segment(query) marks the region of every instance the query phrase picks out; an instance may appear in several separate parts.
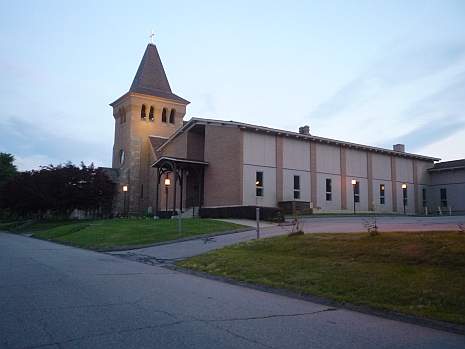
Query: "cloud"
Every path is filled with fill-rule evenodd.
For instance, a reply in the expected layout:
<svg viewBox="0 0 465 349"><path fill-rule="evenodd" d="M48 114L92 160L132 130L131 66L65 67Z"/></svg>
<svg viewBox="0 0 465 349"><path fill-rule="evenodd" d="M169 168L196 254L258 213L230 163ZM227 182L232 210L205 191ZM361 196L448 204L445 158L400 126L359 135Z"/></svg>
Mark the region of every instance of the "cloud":
<svg viewBox="0 0 465 349"><path fill-rule="evenodd" d="M385 141L383 145L388 148L393 144L401 143L407 145L409 151L414 151L447 138L459 132L465 128L465 121L451 115L446 116L426 123L399 137L393 138L389 141Z"/></svg>
<svg viewBox="0 0 465 349"><path fill-rule="evenodd" d="M88 163L93 162L99 165L108 165L108 161L111 157L110 149L106 152L101 150L105 150L106 144L93 142L86 139L80 139L57 135L45 129L51 125L43 125L43 127L34 123L15 118L10 118L6 120L0 120L0 128L2 131L2 136L0 139L0 151L11 153L17 158L18 165L22 170L27 169L36 168L40 165L46 165L52 162L55 164L70 161L77 163L81 161Z"/></svg>
<svg viewBox="0 0 465 349"><path fill-rule="evenodd" d="M317 108L308 115L311 120L326 120L334 117L343 112L357 107L369 101L379 95L382 91L429 76L444 70L460 61L465 55L465 45L462 43L458 44L452 43L442 43L433 45L423 46L413 45L413 47L403 48L395 50L381 60L363 73L342 87L327 100L316 107Z"/></svg>

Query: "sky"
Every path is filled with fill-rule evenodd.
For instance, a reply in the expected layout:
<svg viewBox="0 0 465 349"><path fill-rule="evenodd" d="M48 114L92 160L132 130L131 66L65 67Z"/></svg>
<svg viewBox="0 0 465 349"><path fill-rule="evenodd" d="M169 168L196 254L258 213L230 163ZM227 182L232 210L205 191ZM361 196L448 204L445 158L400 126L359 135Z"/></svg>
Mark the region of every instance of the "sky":
<svg viewBox="0 0 465 349"><path fill-rule="evenodd" d="M389 148L395 143L405 143L407 151L451 160L465 157L465 1L264 1L20 1L0 1L0 151L14 154L19 169L26 170L49 164L91 162L99 166L110 166L115 127L110 103L128 91L152 31L173 92L190 101L185 119L200 117L238 121L294 131L303 125L310 125L310 133L319 136Z"/></svg>

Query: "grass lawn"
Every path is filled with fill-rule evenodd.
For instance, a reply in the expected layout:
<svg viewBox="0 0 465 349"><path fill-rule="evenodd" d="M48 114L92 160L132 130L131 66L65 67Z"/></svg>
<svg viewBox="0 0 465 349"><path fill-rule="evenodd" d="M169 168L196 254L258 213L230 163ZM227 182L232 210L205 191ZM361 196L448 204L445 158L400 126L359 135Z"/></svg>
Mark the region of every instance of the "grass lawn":
<svg viewBox="0 0 465 349"><path fill-rule="evenodd" d="M436 232L434 233L382 233L376 236L366 234L312 234L290 237L286 236L239 244L179 262L179 266L185 267L242 281L295 291L295 292L329 298L341 302L367 306L377 309L389 310L457 323L465 324L465 234L453 232Z"/></svg>
<svg viewBox="0 0 465 349"><path fill-rule="evenodd" d="M82 221L39 222L29 225L21 226L11 231L22 232L32 232L33 236L45 239L96 250L111 250L112 248L138 246L178 239L192 236L222 232L244 228L244 226L220 221L205 219L190 219L182 219L182 232L177 233L177 220L165 219L160 220L146 219L121 219Z"/></svg>

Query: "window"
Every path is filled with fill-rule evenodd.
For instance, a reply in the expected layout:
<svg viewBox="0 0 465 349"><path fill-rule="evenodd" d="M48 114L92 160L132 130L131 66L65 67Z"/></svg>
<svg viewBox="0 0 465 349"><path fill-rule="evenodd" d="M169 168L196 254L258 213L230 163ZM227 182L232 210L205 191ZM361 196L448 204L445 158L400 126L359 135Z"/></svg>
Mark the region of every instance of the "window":
<svg viewBox="0 0 465 349"><path fill-rule="evenodd" d="M119 121L120 119L120 124L122 124L126 122L126 116L125 109L123 108L118 111Z"/></svg>
<svg viewBox="0 0 465 349"><path fill-rule="evenodd" d="M380 204L383 205L385 204L385 186L384 184L380 184L380 193L379 191L380 199Z"/></svg>
<svg viewBox="0 0 465 349"><path fill-rule="evenodd" d="M140 196L141 199L143 199L144 192L144 188L142 183L141 185Z"/></svg>
<svg viewBox="0 0 465 349"><path fill-rule="evenodd" d="M121 166L124 162L125 158L125 154L123 149L122 148L119 152L119 162Z"/></svg>
<svg viewBox="0 0 465 349"><path fill-rule="evenodd" d="M154 121L154 108L155 107L151 106L149 112L149 121Z"/></svg>
<svg viewBox="0 0 465 349"><path fill-rule="evenodd" d="M162 113L162 122L166 123L167 121L167 112L166 108L163 108Z"/></svg>
<svg viewBox="0 0 465 349"><path fill-rule="evenodd" d="M293 195L294 199L300 199L300 176L296 175L294 175Z"/></svg>
<svg viewBox="0 0 465 349"><path fill-rule="evenodd" d="M175 109L171 109L171 110L169 118L169 123L174 124L175 122Z"/></svg>
<svg viewBox="0 0 465 349"><path fill-rule="evenodd" d="M427 203L426 188L422 188L422 207L427 207Z"/></svg>
<svg viewBox="0 0 465 349"><path fill-rule="evenodd" d="M326 201L331 201L332 199L332 180L328 178L326 180Z"/></svg>
<svg viewBox="0 0 465 349"><path fill-rule="evenodd" d="M263 172L256 172L256 180L255 185L256 183L256 196L258 197L262 197L263 195Z"/></svg>
<svg viewBox="0 0 465 349"><path fill-rule="evenodd" d="M447 194L447 189L445 188L441 188L440 191L440 195L441 207L448 207Z"/></svg>
<svg viewBox="0 0 465 349"><path fill-rule="evenodd" d="M146 116L146 106L143 104L141 108L141 119L145 120Z"/></svg>
<svg viewBox="0 0 465 349"><path fill-rule="evenodd" d="M359 203L360 201L360 182L358 181L356 181L354 187L353 185L354 195L354 201L355 203Z"/></svg>

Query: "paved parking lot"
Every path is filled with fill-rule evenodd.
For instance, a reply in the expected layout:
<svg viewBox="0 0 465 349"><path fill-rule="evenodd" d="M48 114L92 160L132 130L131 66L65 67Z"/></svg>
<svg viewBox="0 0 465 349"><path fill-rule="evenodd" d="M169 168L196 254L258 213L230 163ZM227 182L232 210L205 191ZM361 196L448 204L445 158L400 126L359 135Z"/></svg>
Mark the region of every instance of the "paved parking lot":
<svg viewBox="0 0 465 349"><path fill-rule="evenodd" d="M125 348L306 348L429 348L456 349L465 347L465 336L300 300L198 277L109 255L0 232L0 348L35 348L48 349L89 348L110 349Z"/></svg>

